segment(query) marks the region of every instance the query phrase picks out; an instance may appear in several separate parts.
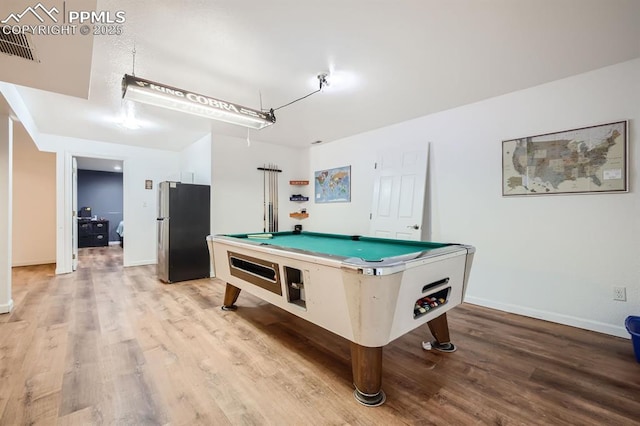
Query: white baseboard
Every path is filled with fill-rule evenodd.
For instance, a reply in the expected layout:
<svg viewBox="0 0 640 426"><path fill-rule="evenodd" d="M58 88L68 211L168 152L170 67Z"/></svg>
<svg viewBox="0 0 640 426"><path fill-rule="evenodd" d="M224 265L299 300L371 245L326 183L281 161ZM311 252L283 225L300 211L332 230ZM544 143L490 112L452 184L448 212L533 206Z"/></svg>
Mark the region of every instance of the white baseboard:
<svg viewBox="0 0 640 426"><path fill-rule="evenodd" d="M124 267L144 266L147 265L153 265L157 264L157 259L152 259L154 260L145 260L132 262L124 263Z"/></svg>
<svg viewBox="0 0 640 426"><path fill-rule="evenodd" d="M10 313L12 311L14 304L12 299L10 299L8 303L4 304L0 304L0 314Z"/></svg>
<svg viewBox="0 0 640 426"><path fill-rule="evenodd" d="M631 338L623 325L617 326L587 319L551 312L539 310L522 306L497 302L486 299L471 296L465 297L465 302L516 314L557 323L624 338Z"/></svg>
<svg viewBox="0 0 640 426"><path fill-rule="evenodd" d="M109 246L118 245L118 246L120 245L120 241L109 241Z"/></svg>
<svg viewBox="0 0 640 426"><path fill-rule="evenodd" d="M12 263L12 267L16 267L31 266L49 264L53 264L57 263L55 259L51 259L47 260L34 260L19 262L14 262Z"/></svg>

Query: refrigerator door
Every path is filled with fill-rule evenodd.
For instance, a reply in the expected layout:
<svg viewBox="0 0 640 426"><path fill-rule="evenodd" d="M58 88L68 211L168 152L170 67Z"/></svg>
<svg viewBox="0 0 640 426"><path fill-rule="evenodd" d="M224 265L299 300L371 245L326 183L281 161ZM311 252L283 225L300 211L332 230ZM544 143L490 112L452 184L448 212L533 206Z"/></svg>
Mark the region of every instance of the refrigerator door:
<svg viewBox="0 0 640 426"><path fill-rule="evenodd" d="M169 213L169 202L170 182L161 182L159 186L158 203L158 215L157 219L158 229L157 236L158 240L157 249L157 275L160 280L164 282L169 282L169 270L170 260L169 255L170 251L169 240L170 236L169 231L169 222L170 218Z"/></svg>
<svg viewBox="0 0 640 426"><path fill-rule="evenodd" d="M176 187L172 187L169 196L169 206L171 219L169 223L169 236L170 240L169 255L169 270L167 282L175 282L210 277L210 265L206 238L210 232L210 187L206 185L172 183Z"/></svg>

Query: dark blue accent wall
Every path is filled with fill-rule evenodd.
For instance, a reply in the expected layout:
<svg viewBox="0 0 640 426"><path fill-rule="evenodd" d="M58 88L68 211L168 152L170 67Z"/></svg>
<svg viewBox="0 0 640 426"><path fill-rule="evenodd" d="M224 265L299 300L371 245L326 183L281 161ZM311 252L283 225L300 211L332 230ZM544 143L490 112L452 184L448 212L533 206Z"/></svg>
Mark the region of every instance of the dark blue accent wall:
<svg viewBox="0 0 640 426"><path fill-rule="evenodd" d="M119 237L115 232L118 225L123 218L123 177L122 173L118 173L86 170L78 170L78 177L77 181L78 193L78 207L79 211L83 207L91 207L92 215L109 220L109 241L119 241Z"/></svg>

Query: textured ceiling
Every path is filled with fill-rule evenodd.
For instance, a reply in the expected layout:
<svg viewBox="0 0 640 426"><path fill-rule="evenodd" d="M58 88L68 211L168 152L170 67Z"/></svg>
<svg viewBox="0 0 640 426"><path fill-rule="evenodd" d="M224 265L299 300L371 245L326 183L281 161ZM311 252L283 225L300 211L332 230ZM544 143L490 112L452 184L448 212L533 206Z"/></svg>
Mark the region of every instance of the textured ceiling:
<svg viewBox="0 0 640 426"><path fill-rule="evenodd" d="M37 61L31 61L15 56L0 54L0 81L7 82L71 96L87 98L89 93L93 44L93 35L85 36L81 34L51 35L45 32L44 34L36 34L29 37L36 53ZM33 26L42 25L47 28L63 26L61 15L64 9L95 9L96 0L51 0L42 2L44 9L55 9L59 12L51 14L58 22L54 21L37 8L36 12L44 22L40 22L34 13L25 9L41 3L37 1L13 0L1 0L0 5L0 21L7 20L6 25ZM11 14L19 15L27 11L18 21L9 18Z"/></svg>
<svg viewBox="0 0 640 426"><path fill-rule="evenodd" d="M261 1L161 0L152 2L107 0L97 2L97 10L127 12L122 35L98 35L94 36L88 100L24 87L20 90L41 132L141 146L179 150L209 132L247 138L247 129L148 106L136 106L136 114L143 124L139 130L126 130L114 123L123 112L120 84L123 74L133 72L133 48L135 43L135 75L254 108L280 106L312 91L316 74L332 69L350 75L353 84L340 90L335 86L276 112L277 124L250 134L251 139L293 146L307 146L315 140L330 141L410 119L640 57L640 0L411 0L401 1L363 0L310 2L297 0ZM50 48L62 56L77 48L72 44ZM41 81L36 79L25 86L40 87ZM20 69L9 69L0 76L9 74L20 73ZM86 51L78 47L80 59Z"/></svg>

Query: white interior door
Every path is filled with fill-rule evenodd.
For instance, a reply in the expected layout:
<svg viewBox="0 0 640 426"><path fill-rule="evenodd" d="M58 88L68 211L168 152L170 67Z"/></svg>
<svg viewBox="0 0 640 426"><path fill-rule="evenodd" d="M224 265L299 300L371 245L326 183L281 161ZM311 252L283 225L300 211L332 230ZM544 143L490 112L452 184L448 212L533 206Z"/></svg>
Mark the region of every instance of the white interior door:
<svg viewBox="0 0 640 426"><path fill-rule="evenodd" d="M411 240L420 240L427 237L424 227L424 213L428 159L428 150L420 151L390 151L379 152L376 166L369 234L375 237Z"/></svg>
<svg viewBox="0 0 640 426"><path fill-rule="evenodd" d="M77 201L77 177L78 173L77 160L75 157L72 157L72 270L75 271L78 265L78 233L77 218L78 214Z"/></svg>

